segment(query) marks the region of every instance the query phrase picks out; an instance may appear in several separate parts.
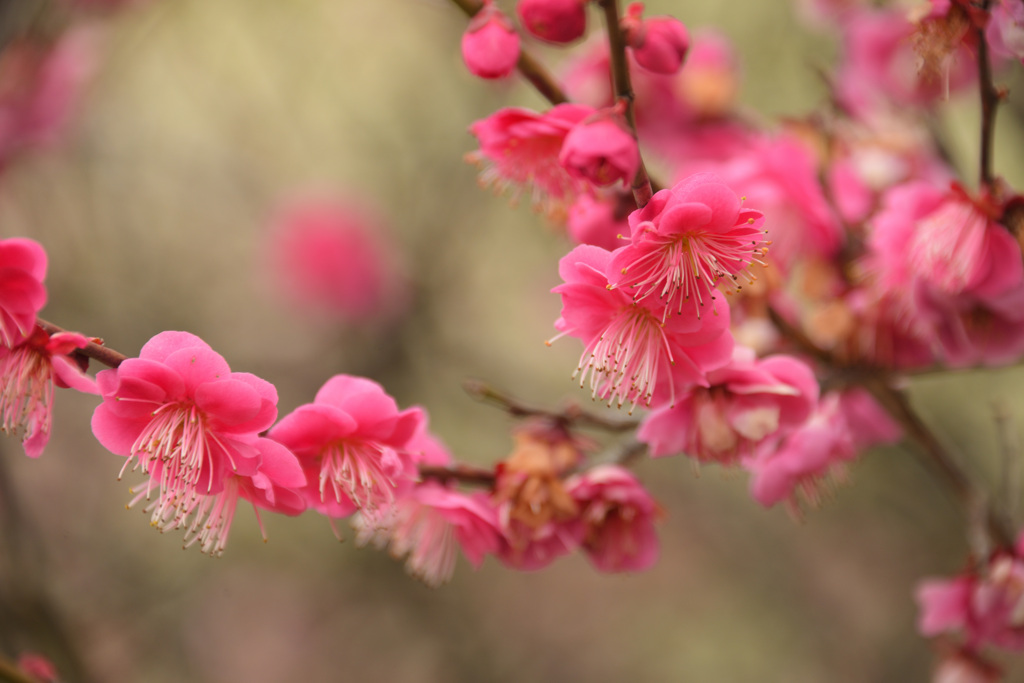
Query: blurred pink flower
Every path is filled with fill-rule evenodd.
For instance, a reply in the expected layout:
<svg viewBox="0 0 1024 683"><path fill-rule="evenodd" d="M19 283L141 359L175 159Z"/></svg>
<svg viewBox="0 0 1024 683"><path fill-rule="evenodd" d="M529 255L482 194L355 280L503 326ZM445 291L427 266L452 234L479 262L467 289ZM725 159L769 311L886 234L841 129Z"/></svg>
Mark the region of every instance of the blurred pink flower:
<svg viewBox="0 0 1024 683"><path fill-rule="evenodd" d="M7 434L21 433L26 456L33 458L40 456L49 440L52 426L53 385L93 394L99 393L95 380L87 375L75 360L68 357L74 350L86 347L89 340L77 333L66 332L50 335L37 326L34 332L13 347L0 346L0 430Z"/></svg>
<svg viewBox="0 0 1024 683"><path fill-rule="evenodd" d="M732 189L713 174L696 174L677 183L669 190L658 191L646 206L630 214L631 243L616 250L612 255L608 269L609 283L629 293L635 301L651 300L664 308L663 318L670 314L681 315L686 304L699 316L702 307L715 297L711 294L720 280L726 279L727 288L732 289L741 276L752 282L748 269L752 262L760 262L766 250L763 229L764 217L759 211L743 208L743 202Z"/></svg>
<svg viewBox="0 0 1024 683"><path fill-rule="evenodd" d="M47 254L39 243L27 238L11 238L0 241L0 343L9 349L32 333L37 313L46 305L47 293L43 282L47 269Z"/></svg>
<svg viewBox="0 0 1024 683"><path fill-rule="evenodd" d="M509 75L515 70L520 52L520 40L510 20L489 0L485 0L482 9L471 20L462 38L461 44L463 59L470 72L479 77L489 79L501 78Z"/></svg>
<svg viewBox="0 0 1024 683"><path fill-rule="evenodd" d="M655 73L670 75L679 71L686 56L689 45L689 35L684 25L677 19L667 16L659 16L643 19L643 3L634 2L627 6L621 20L621 24L627 45L631 48L637 63L642 67Z"/></svg>
<svg viewBox="0 0 1024 683"><path fill-rule="evenodd" d="M333 519L346 517L359 508L370 518L383 511L401 494L411 488L416 477L416 458L408 449L425 447L421 424L426 418L420 407L399 411L396 403L379 384L368 379L346 375L336 375L327 381L317 393L313 402L300 406L280 420L267 435L290 449L299 459L308 483L301 491L310 507Z"/></svg>
<svg viewBox="0 0 1024 683"><path fill-rule="evenodd" d="M991 6L991 11L986 29L986 37L995 57L1018 59L1024 63L1024 3L1019 0L996 0Z"/></svg>
<svg viewBox="0 0 1024 683"><path fill-rule="evenodd" d="M34 680L40 683L58 683L59 675L56 666L47 658L39 654L31 652L25 652L18 655L17 663L18 668Z"/></svg>
<svg viewBox="0 0 1024 683"><path fill-rule="evenodd" d="M597 247L582 244L560 260L559 272L565 283L551 290L562 297L562 314L555 325L562 335L568 334L582 340L585 347L575 376L580 375L581 387L589 376L593 396L621 406L626 402L649 404L659 382L667 381L672 395L676 386L682 388L691 384L708 385L707 373L729 362L734 340L729 332L729 308L721 296L712 301L709 315L700 316L692 309L666 314L663 304L651 297L637 301L622 289L609 287L608 274L613 254Z"/></svg>
<svg viewBox="0 0 1024 683"><path fill-rule="evenodd" d="M586 29L586 5L589 0L518 0L516 7L517 13L524 27L534 36L548 42L561 44L573 42L582 36Z"/></svg>
<svg viewBox="0 0 1024 683"><path fill-rule="evenodd" d="M526 186L532 186L532 204L535 209L543 209L551 215L559 214L580 195L588 191L587 183L571 176L559 162L559 156L564 140L574 126L594 113L594 109L585 105L561 104L542 114L519 108L505 108L472 124L469 131L478 138L480 149L466 155L466 160L481 166L480 182L485 186L493 186L499 191L511 190L515 199Z"/></svg>
<svg viewBox="0 0 1024 683"><path fill-rule="evenodd" d="M59 139L72 115L87 81L95 69L97 35L89 29L76 29L67 32L53 45L45 45L22 39L5 48L0 61L0 166L5 165L14 154L26 148L52 144Z"/></svg>
<svg viewBox="0 0 1024 683"><path fill-rule="evenodd" d="M382 223L363 207L338 198L309 196L293 199L280 209L271 228L267 248L276 278L282 288L299 305L336 316L341 320L355 323L387 319L401 312L407 304L406 284L399 271L395 249Z"/></svg>
<svg viewBox="0 0 1024 683"><path fill-rule="evenodd" d="M583 195L568 209L567 232L574 243L594 245L610 251L622 246L630 235L630 227L626 218L628 210L621 209L623 202L620 196L598 197ZM631 194L626 200L630 206L635 207Z"/></svg>
<svg viewBox="0 0 1024 683"><path fill-rule="evenodd" d="M766 438L786 433L802 424L810 415L818 398L818 384L810 368L795 358L780 355L758 360L749 348L736 347L729 365L708 373L709 388L693 387L682 393L674 404L660 406L646 417L637 434L638 439L648 444L654 457L683 453L700 461L733 464L741 457L752 455L756 446Z"/></svg>
<svg viewBox="0 0 1024 683"><path fill-rule="evenodd" d="M461 548L463 554L474 568L479 568L485 555L494 553L499 549L501 536L497 512L485 493L466 494L443 486L435 482L427 482L417 486L396 500L391 506L382 520L366 520L360 517L360 541L365 542L372 538L381 546L389 544L392 555L396 557L407 556L406 565L408 572L431 587L436 587L448 581L454 572L457 549Z"/></svg>
<svg viewBox="0 0 1024 683"><path fill-rule="evenodd" d="M599 570L608 572L641 571L647 569L656 562L659 552L658 538L654 528L654 522L661 512L658 505L639 481L632 474L620 467L611 465L600 465L567 480L566 489L578 505L585 532L581 545L591 561Z"/></svg>
<svg viewBox="0 0 1024 683"><path fill-rule="evenodd" d="M92 416L92 432L104 447L127 458L122 473L132 464L151 476L143 492L133 503L159 489L157 500L145 509L152 512L152 525L162 529L185 527L193 515L202 510L204 497L221 493L230 477L254 477L262 464L258 434L271 426L277 416L277 392L273 385L249 373L232 372L224 359L194 334L172 331L159 333L144 345L138 358L125 360L118 368L99 372L96 379L103 400Z"/></svg>

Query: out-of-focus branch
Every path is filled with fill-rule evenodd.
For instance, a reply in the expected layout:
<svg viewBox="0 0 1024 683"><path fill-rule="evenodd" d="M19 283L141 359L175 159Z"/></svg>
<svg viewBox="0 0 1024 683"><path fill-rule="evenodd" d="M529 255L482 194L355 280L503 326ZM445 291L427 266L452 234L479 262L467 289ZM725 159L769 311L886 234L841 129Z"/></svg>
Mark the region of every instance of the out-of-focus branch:
<svg viewBox="0 0 1024 683"><path fill-rule="evenodd" d="M993 80L993 74L990 51L985 34L985 26L974 27L977 40L977 55L981 112L979 176L981 190L990 188L994 179L993 168L993 155L995 119L1001 95ZM985 0L981 3L984 10L988 10L990 4L989 0Z"/></svg>
<svg viewBox="0 0 1024 683"><path fill-rule="evenodd" d="M38 680L24 673L11 662L0 656L0 683L39 683Z"/></svg>
<svg viewBox="0 0 1024 683"><path fill-rule="evenodd" d="M574 404L569 406L559 413L545 409L527 405L480 380L466 380L462 386L468 394L480 401L493 404L517 418L534 417L544 418L558 423L566 427L588 427L611 432L626 432L634 430L640 425L637 420L612 420L586 411Z"/></svg>

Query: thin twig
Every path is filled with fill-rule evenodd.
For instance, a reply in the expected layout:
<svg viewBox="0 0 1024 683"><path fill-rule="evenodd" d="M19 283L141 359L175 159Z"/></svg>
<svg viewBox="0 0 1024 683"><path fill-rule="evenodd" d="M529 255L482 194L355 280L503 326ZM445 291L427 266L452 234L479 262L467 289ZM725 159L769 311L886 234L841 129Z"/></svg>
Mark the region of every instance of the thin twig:
<svg viewBox="0 0 1024 683"><path fill-rule="evenodd" d="M994 181L993 168L993 149L995 126L995 119L1001 95L994 82L990 53L984 26L974 28L977 39L977 55L981 112L979 179L981 190L989 189ZM987 11L990 4L989 0L984 0L981 5L982 9Z"/></svg>
<svg viewBox="0 0 1024 683"><path fill-rule="evenodd" d="M77 350L76 352L86 357L97 361L112 368L118 367L128 356L108 347L90 341L85 348ZM66 332L63 328L41 319L37 319L35 323L50 335Z"/></svg>
<svg viewBox="0 0 1024 683"><path fill-rule="evenodd" d="M627 59L625 39L620 26L617 0L597 0L604 13L607 30L612 68L612 74L616 100L624 100L626 104L625 117L634 138L638 138L634 110L634 101L635 97L631 84ZM632 184L633 195L638 207L642 209L650 200L654 192L651 181L641 156L638 169Z"/></svg>
<svg viewBox="0 0 1024 683"><path fill-rule="evenodd" d="M589 427L611 432L627 432L635 429L640 425L638 420L611 420L584 410L576 404L572 404L562 411L558 412L525 404L503 392L479 380L466 380L463 384L464 390L474 398L480 401L493 404L508 412L511 416L519 418L538 417L547 419L567 427Z"/></svg>

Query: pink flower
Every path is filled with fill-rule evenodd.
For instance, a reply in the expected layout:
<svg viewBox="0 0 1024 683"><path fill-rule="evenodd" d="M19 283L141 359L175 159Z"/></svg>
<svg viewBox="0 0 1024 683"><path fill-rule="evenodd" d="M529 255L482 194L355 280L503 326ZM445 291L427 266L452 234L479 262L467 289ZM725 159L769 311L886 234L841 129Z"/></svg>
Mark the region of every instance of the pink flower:
<svg viewBox="0 0 1024 683"><path fill-rule="evenodd" d="M54 45L44 45L26 40L18 41L6 48L0 61L0 127L0 165L5 164L11 156L25 148L51 144L57 140L69 121L86 81L94 70L96 46L96 35L88 30L67 31Z"/></svg>
<svg viewBox="0 0 1024 683"><path fill-rule="evenodd" d="M40 683L57 683L59 678L59 674L55 665L48 659L40 654L29 652L24 652L19 655L17 661L18 668L34 680Z"/></svg>
<svg viewBox="0 0 1024 683"><path fill-rule="evenodd" d="M220 556L225 549L239 500L244 499L251 502L265 542L267 538L259 513L260 508L292 516L298 515L306 509L306 502L298 492L307 482L296 457L285 447L267 438L258 438L254 444L260 459L259 469L251 476L229 474L224 477L222 489L218 492L209 494L200 493L194 507L183 517L173 508L161 505L159 500L149 504L145 511L161 515L154 523L163 531L179 528L185 529L183 547L187 548L198 543L202 552L214 556ZM129 508L150 496L156 480L152 479L132 491L138 491Z"/></svg>
<svg viewBox="0 0 1024 683"><path fill-rule="evenodd" d="M300 406L276 424L267 435L288 448L298 457L306 475L307 485L302 491L310 507L331 518L343 518L358 509L371 516L387 507L404 491L412 487L416 472L414 457L409 450L421 433L420 423L426 418L420 408L399 411L395 402L379 384L368 379L337 374L327 381L317 393L314 402Z"/></svg>
<svg viewBox="0 0 1024 683"><path fill-rule="evenodd" d="M229 477L253 477L259 470L262 458L258 434L272 425L277 415L277 392L272 384L248 373L232 372L224 359L199 338L187 332L161 332L144 345L138 358L125 360L117 369L101 371L96 378L104 402L95 411L91 422L94 435L109 451L127 458L123 471L132 463L151 477L144 496L159 488L158 499L146 509L152 512L152 524L163 529L184 527L201 508L203 498L224 492Z"/></svg>
<svg viewBox="0 0 1024 683"><path fill-rule="evenodd" d="M792 134L753 140L746 152L715 168L721 179L766 216L764 227L771 240L770 262L788 270L799 260L810 258L829 260L838 253L843 241L843 231L826 199L819 179L816 161L807 147Z"/></svg>
<svg viewBox="0 0 1024 683"><path fill-rule="evenodd" d="M563 104L541 114L526 109L506 108L472 124L469 130L479 139L480 149L466 156L467 160L482 166L481 181L485 186L493 185L500 191L512 188L515 198L525 186L532 186L532 203L535 208L544 208L550 213L557 213L581 194L587 192L587 183L571 176L559 162L559 156L564 140L572 128L594 112L593 108L581 105Z"/></svg>
<svg viewBox="0 0 1024 683"><path fill-rule="evenodd" d="M707 301L714 299L711 293L720 280L727 277L731 286L741 275L752 281L748 268L752 262L760 263L766 249L762 225L765 220L759 211L744 209L740 199L732 189L712 174L697 174L677 184L670 190L660 190L646 206L630 214L631 244L614 251L609 266L609 280L613 286L625 290L637 301L656 300L665 312L681 315L687 301L698 315Z"/></svg>
<svg viewBox="0 0 1024 683"><path fill-rule="evenodd" d="M682 452L700 461L733 464L741 457L752 455L756 446L766 438L795 429L808 418L818 398L818 386L811 369L795 358L778 355L758 361L750 349L737 346L729 365L708 373L709 388L693 387L684 392L674 405L659 406L644 421L636 437L650 446L652 456L658 457Z"/></svg>
<svg viewBox="0 0 1024 683"><path fill-rule="evenodd" d="M394 247L382 222L363 206L336 197L308 195L291 199L279 211L273 222L268 240L268 254L278 283L296 304L311 310L325 312L344 321L361 322L391 318L404 308L407 298L405 283L400 274Z"/></svg>
<svg viewBox="0 0 1024 683"><path fill-rule="evenodd" d="M658 505L642 485L632 474L618 466L602 465L570 478L566 483L566 489L577 503L585 530L582 546L596 569L608 572L641 571L653 566L659 554L658 540L653 524L660 512Z"/></svg>
<svg viewBox="0 0 1024 683"><path fill-rule="evenodd" d="M587 195L581 196L569 209L567 224L567 232L574 243L594 245L611 251L623 244L623 240L629 239L630 229L626 216L635 206L631 195L617 194L606 198L598 198Z"/></svg>
<svg viewBox="0 0 1024 683"><path fill-rule="evenodd" d="M744 461L744 467L752 472L751 491L753 498L767 508L783 501L794 514L799 514L798 493L811 505L816 506L821 502L821 484L845 480L845 464L855 458L857 453L850 429L840 413L838 395L832 394L823 398L814 414L808 421L774 446L766 444L755 457Z"/></svg>
<svg viewBox="0 0 1024 683"><path fill-rule="evenodd" d="M1003 680L1003 672L999 667L988 661L975 651L969 648L961 648L942 652L931 678L932 683L998 683Z"/></svg>
<svg viewBox="0 0 1024 683"><path fill-rule="evenodd" d="M682 65L689 47L689 35L684 25L675 18L664 16L642 19L644 5L639 2L634 2L627 6L621 24L627 45L632 49L634 57L639 65L655 73L672 75L679 71Z"/></svg>
<svg viewBox="0 0 1024 683"><path fill-rule="evenodd" d="M484 493L466 494L446 488L435 482L428 482L417 486L395 501L382 521L373 521L360 529L360 541L365 542L372 536L382 545L389 542L391 554L396 557L407 556L406 570L432 588L448 581L454 572L457 548L478 569L485 555L495 553L499 549L501 536L497 512Z"/></svg>
<svg viewBox="0 0 1024 683"><path fill-rule="evenodd" d="M624 117L616 108L599 111L573 127L564 140L558 158L559 163L575 178L591 182L600 187L621 183L628 185L637 173L640 163L640 156L636 140L630 131Z"/></svg>
<svg viewBox="0 0 1024 683"><path fill-rule="evenodd" d="M85 374L76 362L68 356L76 349L84 348L89 341L78 333L63 332L51 336L38 326L33 333L12 348L0 345L0 430L8 434L21 433L26 456L36 458L41 454L49 440L52 426L53 385L72 388L86 393L99 394L95 380Z"/></svg>
<svg viewBox="0 0 1024 683"><path fill-rule="evenodd" d="M976 649L988 644L1015 651L1024 650L1024 562L1021 558L1022 537L1013 551L999 550L979 569L951 579L932 579L921 582L916 595L920 608L918 629L923 636L933 636L952 631L963 631L967 647Z"/></svg>
<svg viewBox="0 0 1024 683"><path fill-rule="evenodd" d="M573 42L582 36L586 28L586 4L588 0L518 0L516 10L523 25L533 36L549 42L562 44Z"/></svg>
<svg viewBox="0 0 1024 683"><path fill-rule="evenodd" d="M46 304L47 294L43 282L47 269L47 256L41 244L26 238L12 238L0 241L0 343L11 348L32 333L38 311Z"/></svg>
<svg viewBox="0 0 1024 683"><path fill-rule="evenodd" d="M562 296L563 308L555 327L562 332L581 339L585 346L575 377L579 374L582 387L589 373L593 397L621 405L626 402L649 404L659 382L669 381L671 395L676 387L697 384L707 386L707 372L727 364L732 351L733 339L728 332L729 308L719 297L711 303L711 314L700 317L691 308L676 314L650 298L637 301L621 289L609 288L608 272L612 257L610 253L597 247L583 245L576 248L560 260L559 271L565 283L551 290Z"/></svg>
<svg viewBox="0 0 1024 683"><path fill-rule="evenodd" d="M463 59L470 72L479 77L489 79L503 78L514 72L520 53L520 40L510 20L489 0L485 0L483 7L472 19L463 35L461 44Z"/></svg>
<svg viewBox="0 0 1024 683"><path fill-rule="evenodd" d="M992 50L994 56L1005 58L1011 58L1024 61L1024 4L1018 0L998 0L991 5L991 11L986 28L986 38Z"/></svg>

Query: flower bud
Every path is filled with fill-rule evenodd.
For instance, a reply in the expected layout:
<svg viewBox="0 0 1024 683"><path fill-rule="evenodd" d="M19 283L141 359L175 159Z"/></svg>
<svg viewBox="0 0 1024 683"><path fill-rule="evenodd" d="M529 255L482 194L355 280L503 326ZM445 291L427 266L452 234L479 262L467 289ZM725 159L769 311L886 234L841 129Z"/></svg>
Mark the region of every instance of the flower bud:
<svg viewBox="0 0 1024 683"><path fill-rule="evenodd" d="M636 141L622 115L614 109L607 109L599 112L589 119L577 124L566 137L559 155L559 163L571 176L589 181L599 186L608 186L620 181L630 183L639 169L640 157Z"/></svg>
<svg viewBox="0 0 1024 683"><path fill-rule="evenodd" d="M509 19L488 0L483 7L470 22L462 38L462 54L465 63L470 72L479 77L487 79L494 79L506 77L514 70L520 54L520 44L519 37Z"/></svg>
<svg viewBox="0 0 1024 683"><path fill-rule="evenodd" d="M635 2L628 6L625 14L621 21L621 26L628 46L632 48L635 59L640 66L654 73L671 75L679 71L689 47L689 35L684 25L675 18L664 16L655 17L644 20L642 17L643 3Z"/></svg>
<svg viewBox="0 0 1024 683"><path fill-rule="evenodd" d="M524 27L534 36L545 41L555 43L570 43L581 37L585 31L586 23L585 0L518 0L517 12Z"/></svg>

